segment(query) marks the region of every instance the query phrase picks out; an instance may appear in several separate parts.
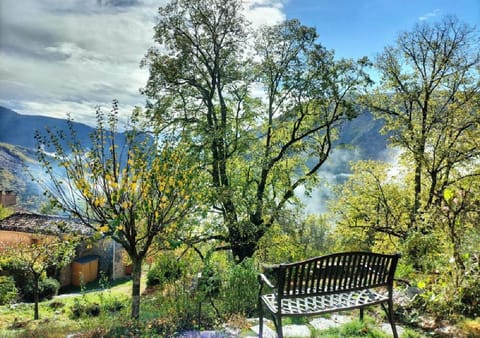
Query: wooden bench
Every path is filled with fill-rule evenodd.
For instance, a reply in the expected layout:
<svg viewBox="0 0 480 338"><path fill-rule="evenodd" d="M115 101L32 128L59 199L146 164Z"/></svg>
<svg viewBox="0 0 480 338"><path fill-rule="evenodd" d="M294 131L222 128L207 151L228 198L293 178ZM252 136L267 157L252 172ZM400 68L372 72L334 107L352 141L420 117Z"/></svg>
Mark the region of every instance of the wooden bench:
<svg viewBox="0 0 480 338"><path fill-rule="evenodd" d="M401 255L389 255L361 252L347 252L328 255L290 264L282 264L271 267L271 278L274 282L270 281L265 274L260 274L258 279L260 284L259 301L260 322L259 337L263 337L263 317L266 310L273 318L278 337L283 338L282 323L282 317L299 317L329 313L360 308L360 319L363 320L363 311L364 307L376 304L381 304L386 313L392 328L393 336L398 337L394 321L392 296L394 275L398 260ZM264 293L264 285L271 289L270 293Z"/></svg>

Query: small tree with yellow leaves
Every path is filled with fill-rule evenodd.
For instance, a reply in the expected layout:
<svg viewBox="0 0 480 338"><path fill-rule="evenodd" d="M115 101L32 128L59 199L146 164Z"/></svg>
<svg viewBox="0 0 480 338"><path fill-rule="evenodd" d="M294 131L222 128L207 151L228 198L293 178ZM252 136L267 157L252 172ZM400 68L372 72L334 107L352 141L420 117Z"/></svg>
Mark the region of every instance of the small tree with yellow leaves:
<svg viewBox="0 0 480 338"><path fill-rule="evenodd" d="M195 193L200 177L193 166L189 164L180 140L166 139L154 133L147 132L139 118L140 111L135 109L124 134L118 133L118 106L115 100L111 111L108 115L97 109L97 126L91 136L91 148L87 150L77 138L71 120L68 129L71 138L67 139L64 131L49 131L47 136L36 135L39 147L38 156L49 177L47 192L54 201L66 211L78 218L82 223L98 232L111 237L125 249L132 263L132 299L131 316L135 319L139 319L140 303L140 285L142 264L154 242L168 242L185 222L187 216L192 214L198 204L194 202ZM42 149L55 149L55 158L49 157ZM62 144L65 140L69 140L68 152Z"/></svg>
<svg viewBox="0 0 480 338"><path fill-rule="evenodd" d="M35 320L39 319L39 292L41 279L45 277L48 269L53 268L62 268L71 262L75 254L75 247L79 237L74 234L69 234L59 233L61 234L49 235L34 234L31 242L22 242L18 243L14 246L9 246L8 249L2 251L2 256L8 260L15 260L26 274L33 279L34 317Z"/></svg>

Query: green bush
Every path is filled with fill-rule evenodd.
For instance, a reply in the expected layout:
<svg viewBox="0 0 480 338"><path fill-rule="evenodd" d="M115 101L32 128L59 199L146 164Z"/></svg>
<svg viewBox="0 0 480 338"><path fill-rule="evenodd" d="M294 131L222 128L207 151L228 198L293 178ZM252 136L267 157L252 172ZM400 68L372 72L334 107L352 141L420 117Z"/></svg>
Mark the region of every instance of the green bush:
<svg viewBox="0 0 480 338"><path fill-rule="evenodd" d="M475 318L480 316L480 276L477 275L476 277L470 279L466 282L466 286L464 287L461 299L462 309L462 313L468 317Z"/></svg>
<svg viewBox="0 0 480 338"><path fill-rule="evenodd" d="M53 296L57 295L60 288L60 283L56 279L52 278L47 278L39 281L39 300L49 299L53 298ZM23 288L23 296L24 300L29 301L34 301L34 281L30 278Z"/></svg>
<svg viewBox="0 0 480 338"><path fill-rule="evenodd" d="M148 287L156 285L163 285L166 283L173 282L181 277L185 269L184 263L180 261L172 254L167 253L161 256L153 265L147 274L147 280L146 282Z"/></svg>
<svg viewBox="0 0 480 338"><path fill-rule="evenodd" d="M18 292L13 277L9 276L0 276L0 305L4 305L16 300L18 296Z"/></svg>
<svg viewBox="0 0 480 338"><path fill-rule="evenodd" d="M354 320L337 328L331 328L324 331L317 332L314 336L317 337L331 338L344 337L355 337L378 338L388 338L388 335L382 331L376 328L372 327L372 323L364 322L358 320Z"/></svg>
<svg viewBox="0 0 480 338"><path fill-rule="evenodd" d="M71 307L70 309L71 313L70 317L72 318L70 319L76 319L84 317L97 317L100 315L101 311L101 307L98 303L94 302L89 302L84 299L81 300L77 298L75 300L74 298L74 303Z"/></svg>
<svg viewBox="0 0 480 338"><path fill-rule="evenodd" d="M0 259L0 269L5 274L13 278L16 286L20 295L23 296L24 292L24 288L27 284L26 282L30 280L30 276L24 263L19 260L13 259Z"/></svg>
<svg viewBox="0 0 480 338"><path fill-rule="evenodd" d="M220 292L222 281L221 275L217 268L212 265L211 263L207 263L198 279L196 289L198 291L203 295L208 298L212 298L217 296Z"/></svg>
<svg viewBox="0 0 480 338"><path fill-rule="evenodd" d="M225 310L230 314L238 313L247 316L253 315L256 309L258 290L258 285L257 276L258 272L255 267L253 259L246 259L240 264L232 266L227 272L224 285L224 290Z"/></svg>

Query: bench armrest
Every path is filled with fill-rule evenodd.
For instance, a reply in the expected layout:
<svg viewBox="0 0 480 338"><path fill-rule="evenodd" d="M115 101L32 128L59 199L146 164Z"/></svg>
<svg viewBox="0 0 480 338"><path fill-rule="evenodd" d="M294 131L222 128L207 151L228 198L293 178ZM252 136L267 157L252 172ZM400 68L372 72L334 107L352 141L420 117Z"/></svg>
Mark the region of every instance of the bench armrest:
<svg viewBox="0 0 480 338"><path fill-rule="evenodd" d="M261 286L263 286L265 283L269 288L274 289L275 287L270 281L264 274L259 274L258 276L258 280Z"/></svg>

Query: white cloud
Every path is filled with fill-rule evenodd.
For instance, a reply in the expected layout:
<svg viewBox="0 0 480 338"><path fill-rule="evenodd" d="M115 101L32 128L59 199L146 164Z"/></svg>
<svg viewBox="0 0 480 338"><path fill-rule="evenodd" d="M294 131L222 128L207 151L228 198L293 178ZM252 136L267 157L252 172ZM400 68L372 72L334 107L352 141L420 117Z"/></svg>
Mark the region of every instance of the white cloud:
<svg viewBox="0 0 480 338"><path fill-rule="evenodd" d="M430 20L428 19L434 18L440 15L441 13L440 9L436 9L432 11L427 13L426 14L419 17L418 19L421 21Z"/></svg>
<svg viewBox="0 0 480 338"><path fill-rule="evenodd" d="M148 75L148 70L139 68L139 64L145 53L153 44L153 28L155 24L158 7L165 4L166 0L0 0L0 104L24 114L46 115L64 118L67 111L91 124L94 122L94 112L97 105L109 107L113 99L118 99L121 108L130 108L136 106L143 106L145 100L139 93L139 89L145 85ZM282 0L247 0L245 4L245 14L254 26L276 23L284 18ZM128 113L128 109L121 109Z"/></svg>
<svg viewBox="0 0 480 338"><path fill-rule="evenodd" d="M251 22L254 27L258 27L264 25L270 25L278 23L286 19L285 13L283 11L284 1L280 0L244 0L245 11L245 15L247 19Z"/></svg>

